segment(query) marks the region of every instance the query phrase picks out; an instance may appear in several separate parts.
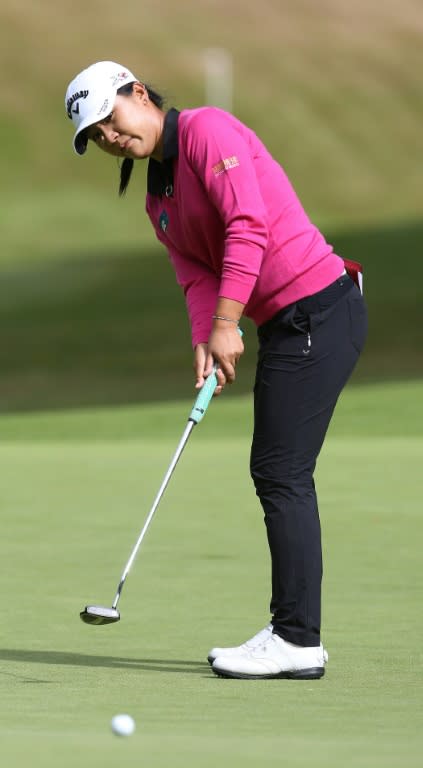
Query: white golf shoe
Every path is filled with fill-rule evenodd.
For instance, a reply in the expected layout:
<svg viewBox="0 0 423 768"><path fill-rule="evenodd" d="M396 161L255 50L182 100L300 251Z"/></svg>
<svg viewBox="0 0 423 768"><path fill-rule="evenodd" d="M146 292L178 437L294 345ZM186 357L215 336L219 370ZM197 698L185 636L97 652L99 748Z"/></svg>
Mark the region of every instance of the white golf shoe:
<svg viewBox="0 0 423 768"><path fill-rule="evenodd" d="M329 658L322 645L313 647L304 647L292 644L273 633L267 633L266 639L260 644L234 654L217 656L212 665L213 672L219 677L246 679L270 679L275 678L304 679L318 679L324 675L324 665Z"/></svg>
<svg viewBox="0 0 423 768"><path fill-rule="evenodd" d="M272 634L273 626L270 622L270 624L239 646L231 647L214 647L209 653L207 658L210 664L212 664L216 658L223 656L227 657L236 655L251 650L264 642Z"/></svg>

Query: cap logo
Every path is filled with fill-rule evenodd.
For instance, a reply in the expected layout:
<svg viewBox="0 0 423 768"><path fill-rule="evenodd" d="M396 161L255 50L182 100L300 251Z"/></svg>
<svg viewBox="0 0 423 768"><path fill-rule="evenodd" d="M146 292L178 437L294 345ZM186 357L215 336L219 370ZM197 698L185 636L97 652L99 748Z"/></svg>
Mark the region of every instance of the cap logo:
<svg viewBox="0 0 423 768"><path fill-rule="evenodd" d="M103 103L101 107L97 113L97 115L101 115L102 113L106 112L109 104L109 100L110 99L106 98Z"/></svg>
<svg viewBox="0 0 423 768"><path fill-rule="evenodd" d="M112 76L111 78L112 82L112 87L116 87L119 83L127 79L129 75L130 74L126 71L122 71L117 74Z"/></svg>
<svg viewBox="0 0 423 768"><path fill-rule="evenodd" d="M76 104L74 108L71 106L81 98L86 99L89 93L89 90L82 90L73 94L67 101L67 112L69 119L72 119L72 113L78 115L79 113L79 104Z"/></svg>

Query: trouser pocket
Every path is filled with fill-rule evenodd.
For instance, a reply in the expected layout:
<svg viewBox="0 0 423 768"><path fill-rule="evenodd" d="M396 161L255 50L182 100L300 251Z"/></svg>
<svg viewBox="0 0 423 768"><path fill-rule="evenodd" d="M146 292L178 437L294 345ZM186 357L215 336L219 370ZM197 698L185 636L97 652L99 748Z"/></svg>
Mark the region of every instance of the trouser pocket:
<svg viewBox="0 0 423 768"><path fill-rule="evenodd" d="M368 327L367 308L359 288L355 286L348 297L348 306L350 326L350 336L352 344L358 353L361 353L365 343L367 335Z"/></svg>

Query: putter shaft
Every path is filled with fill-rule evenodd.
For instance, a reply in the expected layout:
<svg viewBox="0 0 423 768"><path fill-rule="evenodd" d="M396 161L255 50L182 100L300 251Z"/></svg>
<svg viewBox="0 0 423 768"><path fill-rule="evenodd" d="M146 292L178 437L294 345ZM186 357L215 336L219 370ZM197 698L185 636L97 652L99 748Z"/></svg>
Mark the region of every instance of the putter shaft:
<svg viewBox="0 0 423 768"><path fill-rule="evenodd" d="M123 586L145 535L175 468L178 461L184 449L193 428L197 422L190 419L186 426L183 434L158 492L143 527L122 574L114 601L111 608L115 609L119 600Z"/></svg>
<svg viewBox="0 0 423 768"><path fill-rule="evenodd" d="M202 420L207 410L217 384L217 365L215 364L212 372L207 378L195 400L183 434L147 518L122 574L112 608L101 606L87 606L80 614L81 619L86 623L95 624L105 624L119 621L120 615L116 607L124 584L140 546L177 463L182 453L194 426Z"/></svg>

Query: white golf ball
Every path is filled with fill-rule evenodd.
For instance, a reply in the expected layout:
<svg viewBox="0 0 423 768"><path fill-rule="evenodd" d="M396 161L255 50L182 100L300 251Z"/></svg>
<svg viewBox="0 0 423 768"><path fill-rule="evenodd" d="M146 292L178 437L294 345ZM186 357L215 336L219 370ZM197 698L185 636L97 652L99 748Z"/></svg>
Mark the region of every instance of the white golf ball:
<svg viewBox="0 0 423 768"><path fill-rule="evenodd" d="M128 736L132 734L135 730L135 721L130 715L126 714L117 714L112 718L111 725L112 730L116 735L123 736Z"/></svg>

